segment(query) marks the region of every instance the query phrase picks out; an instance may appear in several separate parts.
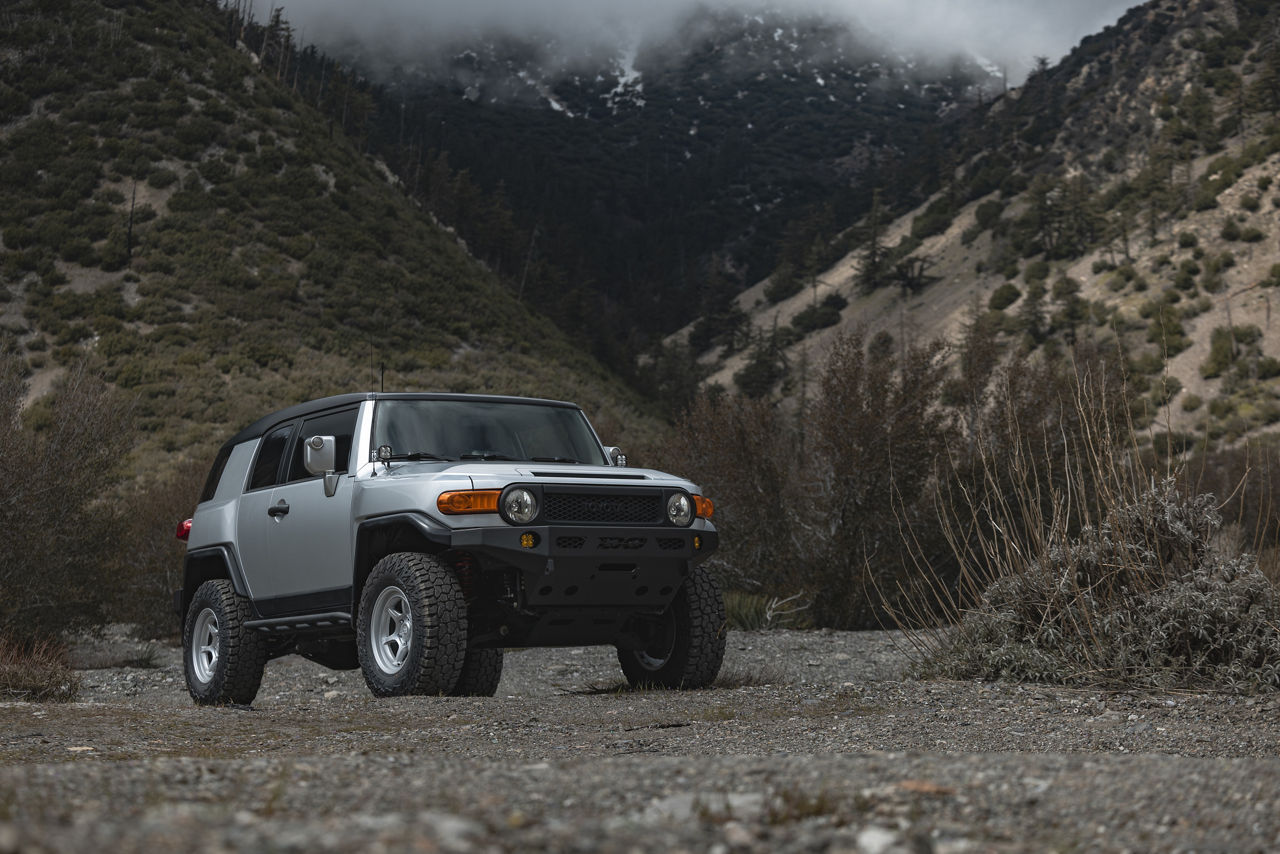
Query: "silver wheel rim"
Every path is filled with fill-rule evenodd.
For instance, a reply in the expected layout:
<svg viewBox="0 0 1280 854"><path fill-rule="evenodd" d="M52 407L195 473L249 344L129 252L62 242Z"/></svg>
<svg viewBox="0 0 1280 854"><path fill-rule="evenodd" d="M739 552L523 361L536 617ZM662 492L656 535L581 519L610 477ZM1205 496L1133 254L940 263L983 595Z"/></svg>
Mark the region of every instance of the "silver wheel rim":
<svg viewBox="0 0 1280 854"><path fill-rule="evenodd" d="M191 646L191 665L195 677L201 684L206 684L213 680L219 657L219 628L217 616L211 608L205 608L198 614L193 628Z"/></svg>
<svg viewBox="0 0 1280 854"><path fill-rule="evenodd" d="M375 602L372 612L369 631L369 639L374 659L378 667L384 674L393 675L403 669L411 648L413 624L410 605L406 595L399 587L391 586L381 592Z"/></svg>
<svg viewBox="0 0 1280 854"><path fill-rule="evenodd" d="M644 670L654 672L661 670L667 663L674 649L675 643L675 627L674 620L669 613L663 619L660 633L648 647L635 652L635 658Z"/></svg>

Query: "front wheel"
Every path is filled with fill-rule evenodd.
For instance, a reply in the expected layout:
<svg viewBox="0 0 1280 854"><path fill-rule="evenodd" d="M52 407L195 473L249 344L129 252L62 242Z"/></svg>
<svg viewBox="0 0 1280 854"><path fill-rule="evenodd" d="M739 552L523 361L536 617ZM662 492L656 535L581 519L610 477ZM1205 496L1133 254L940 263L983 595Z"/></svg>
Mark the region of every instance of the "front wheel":
<svg viewBox="0 0 1280 854"><path fill-rule="evenodd" d="M184 625L184 670L188 690L195 702L202 705L248 704L254 700L261 684L267 656L266 646L261 635L243 625L251 618L248 600L236 593L230 580L218 579L204 582L194 594Z"/></svg>
<svg viewBox="0 0 1280 854"><path fill-rule="evenodd" d="M714 579L702 567L695 567L674 600L660 619L643 648L634 650L618 648L618 657L623 671L631 687L652 686L689 689L706 687L715 680L723 660L726 643L725 627L726 623L723 597Z"/></svg>
<svg viewBox="0 0 1280 854"><path fill-rule="evenodd" d="M375 696L395 696L415 694L445 695L453 690L463 669L467 632L466 605L456 577L431 555L405 552L386 556L374 567L362 591L357 624L357 656L368 687Z"/></svg>

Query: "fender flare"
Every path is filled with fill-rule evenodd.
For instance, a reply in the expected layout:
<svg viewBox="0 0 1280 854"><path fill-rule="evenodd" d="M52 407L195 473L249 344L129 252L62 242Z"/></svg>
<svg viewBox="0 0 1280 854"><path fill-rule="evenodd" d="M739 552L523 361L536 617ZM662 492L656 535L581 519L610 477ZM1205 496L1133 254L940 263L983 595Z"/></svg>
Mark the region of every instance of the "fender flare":
<svg viewBox="0 0 1280 854"><path fill-rule="evenodd" d="M196 590L206 581L222 578L230 580L237 594L251 599L248 586L232 545L227 543L201 547L188 551L184 559L182 587L175 592L175 606L180 624L185 620L187 610Z"/></svg>

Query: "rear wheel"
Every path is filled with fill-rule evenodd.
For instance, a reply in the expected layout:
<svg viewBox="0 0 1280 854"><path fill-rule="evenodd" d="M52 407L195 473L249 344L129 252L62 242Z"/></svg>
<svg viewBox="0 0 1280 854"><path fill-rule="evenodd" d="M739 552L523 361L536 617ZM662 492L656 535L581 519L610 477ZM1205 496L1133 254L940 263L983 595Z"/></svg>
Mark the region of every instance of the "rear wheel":
<svg viewBox="0 0 1280 854"><path fill-rule="evenodd" d="M204 582L194 595L184 623L184 671L189 692L196 703L204 705L249 704L254 700L260 687L267 657L266 645L261 635L244 626L251 617L248 599L237 594L230 580L218 579Z"/></svg>
<svg viewBox="0 0 1280 854"><path fill-rule="evenodd" d="M649 685L668 688L700 688L710 685L718 674L725 651L725 611L722 595L714 579L702 567L695 567L674 600L653 629L643 649L618 649L618 656L623 671L630 685L637 687Z"/></svg>
<svg viewBox="0 0 1280 854"><path fill-rule="evenodd" d="M418 553L396 553L383 558L373 569L362 592L357 624L357 651L359 663L369 689L377 696L451 693L462 671L466 649L466 605L456 577L432 556Z"/></svg>
<svg viewBox="0 0 1280 854"><path fill-rule="evenodd" d="M472 649L467 650L459 679L449 694L453 696L494 696L501 680L504 658L503 649Z"/></svg>

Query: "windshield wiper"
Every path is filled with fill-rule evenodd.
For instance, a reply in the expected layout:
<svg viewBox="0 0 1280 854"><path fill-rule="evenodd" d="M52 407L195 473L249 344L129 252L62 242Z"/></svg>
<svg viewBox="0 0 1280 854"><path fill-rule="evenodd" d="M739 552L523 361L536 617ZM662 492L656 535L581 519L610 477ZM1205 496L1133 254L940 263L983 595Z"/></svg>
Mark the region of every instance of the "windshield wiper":
<svg viewBox="0 0 1280 854"><path fill-rule="evenodd" d="M408 461L453 461L452 458L441 456L428 452L420 451L404 453L378 454L377 462Z"/></svg>
<svg viewBox="0 0 1280 854"><path fill-rule="evenodd" d="M535 462L556 463L581 464L582 461L573 458L563 457L534 457L530 459Z"/></svg>
<svg viewBox="0 0 1280 854"><path fill-rule="evenodd" d="M499 453L487 452L478 452L474 453L466 453L460 455L459 459L464 460L499 461L514 461L516 458Z"/></svg>

